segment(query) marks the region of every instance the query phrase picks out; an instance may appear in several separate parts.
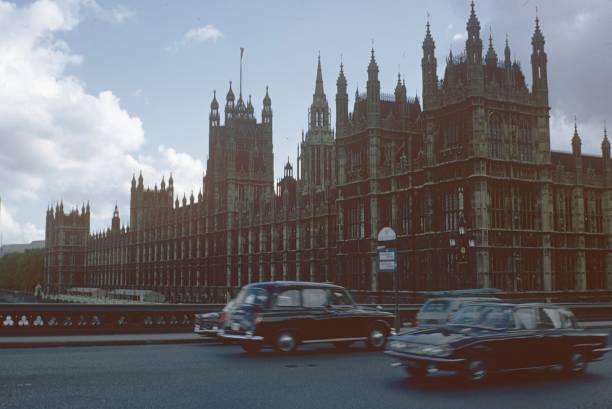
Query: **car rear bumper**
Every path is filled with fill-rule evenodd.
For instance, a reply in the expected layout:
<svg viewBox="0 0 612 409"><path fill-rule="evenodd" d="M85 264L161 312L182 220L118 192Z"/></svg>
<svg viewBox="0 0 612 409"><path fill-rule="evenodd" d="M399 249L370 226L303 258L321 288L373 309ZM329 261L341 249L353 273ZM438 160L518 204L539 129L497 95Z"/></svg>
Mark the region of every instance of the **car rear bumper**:
<svg viewBox="0 0 612 409"><path fill-rule="evenodd" d="M462 358L448 358L429 356L398 352L397 351L385 350L385 354L399 359L401 361L392 365L395 366L404 366L414 368L429 368L434 367L441 370L450 371L458 371L464 369L466 360Z"/></svg>

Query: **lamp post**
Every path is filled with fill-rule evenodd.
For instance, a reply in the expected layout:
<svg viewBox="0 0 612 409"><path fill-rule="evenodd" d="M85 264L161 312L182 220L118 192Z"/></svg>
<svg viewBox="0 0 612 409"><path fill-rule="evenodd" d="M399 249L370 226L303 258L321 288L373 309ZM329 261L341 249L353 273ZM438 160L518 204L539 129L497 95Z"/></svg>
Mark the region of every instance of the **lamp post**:
<svg viewBox="0 0 612 409"><path fill-rule="evenodd" d="M390 227L384 227L379 231L377 239L382 244L378 246L378 272L389 272L393 273L393 284L395 299L395 322L394 326L397 334L400 332L401 326L401 321L399 311L399 281L397 263L397 248L388 248L383 244L387 243L392 244L396 241L396 232Z"/></svg>

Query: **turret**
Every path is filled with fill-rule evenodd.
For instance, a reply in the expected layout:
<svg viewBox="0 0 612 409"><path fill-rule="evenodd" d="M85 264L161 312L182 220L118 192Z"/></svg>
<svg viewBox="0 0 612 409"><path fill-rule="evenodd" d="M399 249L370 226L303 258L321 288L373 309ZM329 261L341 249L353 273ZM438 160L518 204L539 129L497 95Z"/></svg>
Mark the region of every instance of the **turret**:
<svg viewBox="0 0 612 409"><path fill-rule="evenodd" d="M544 49L545 41L539 25L539 19L536 15L535 26L535 30L531 40L532 48L531 62L532 66L532 92L537 99L539 103L548 106L548 93L547 70L547 56Z"/></svg>
<svg viewBox="0 0 612 409"><path fill-rule="evenodd" d="M336 137L339 137L343 135L345 127L348 121L348 104L347 81L343 71L343 65L341 62L340 68L340 72L338 76L337 82L336 105Z"/></svg>
<svg viewBox="0 0 612 409"><path fill-rule="evenodd" d="M610 143L607 136L607 129L605 125L604 127L604 137L602 141L601 147L602 151L602 155L604 162L605 167L609 167L610 165Z"/></svg>
<svg viewBox="0 0 612 409"><path fill-rule="evenodd" d="M506 35L506 39L504 53L504 66L506 70L510 70L512 65L511 60L511 51L510 51L508 38Z"/></svg>
<svg viewBox="0 0 612 409"><path fill-rule="evenodd" d="M131 191L133 194L136 190L136 181L135 176L133 173L133 177L131 181Z"/></svg>
<svg viewBox="0 0 612 409"><path fill-rule="evenodd" d="M213 93L213 99L211 103L210 110L209 121L209 125L211 128L214 127L218 127L220 123L219 106L219 105L216 98L216 90L214 90Z"/></svg>
<svg viewBox="0 0 612 409"><path fill-rule="evenodd" d="M230 80L229 84L229 88L228 92L226 96L225 117L225 121L227 124L227 121L233 117L235 113L235 104L234 106L235 97L232 88L232 83Z"/></svg>
<svg viewBox="0 0 612 409"><path fill-rule="evenodd" d="M431 109L437 89L438 80L437 75L437 62L435 56L435 43L431 35L429 21L427 21L425 38L422 46L423 50L422 65L422 76L423 98L423 110Z"/></svg>
<svg viewBox="0 0 612 409"><path fill-rule="evenodd" d="M262 123L265 124L272 125L272 117L271 100L268 91L268 86L266 86L266 94L263 100L262 119Z"/></svg>
<svg viewBox="0 0 612 409"><path fill-rule="evenodd" d="M577 125L575 120L574 133L574 134L571 141L572 145L572 151L574 155L574 156L579 157L581 156L581 139L577 131Z"/></svg>
<svg viewBox="0 0 612 409"><path fill-rule="evenodd" d="M144 188L143 180L142 171L140 171L138 181L138 188L139 190L143 190Z"/></svg>
<svg viewBox="0 0 612 409"><path fill-rule="evenodd" d="M247 116L249 119L253 119L254 117L254 108L252 104L252 102L251 95L249 95L246 111Z"/></svg>
<svg viewBox="0 0 612 409"><path fill-rule="evenodd" d="M397 104L397 109L398 119L401 120L406 111L406 106L407 102L406 95L406 90L405 86L401 83L401 76L398 71L398 80L394 91L396 106Z"/></svg>
<svg viewBox="0 0 612 409"><path fill-rule="evenodd" d="M284 167L284 176L285 178L289 178L293 177L293 168L290 162L289 157Z"/></svg>
<svg viewBox="0 0 612 409"><path fill-rule="evenodd" d="M367 96L367 123L369 127L378 127L380 119L380 82L378 78L379 69L374 54L374 50L372 47L371 54L371 58L368 67Z"/></svg>
<svg viewBox="0 0 612 409"><path fill-rule="evenodd" d="M489 45L487 53L485 59L485 61L487 68L494 68L497 66L498 58L497 60L497 55L494 49L493 44L492 36L490 33L489 38Z"/></svg>
<svg viewBox="0 0 612 409"><path fill-rule="evenodd" d="M472 0L470 16L468 20L466 28L468 37L466 41L466 56L468 67L468 72L469 80L473 86L477 87L481 85L483 78L482 55L482 40L480 37L480 24L475 12L474 2Z"/></svg>
<svg viewBox="0 0 612 409"><path fill-rule="evenodd" d="M168 191L169 205L171 208L172 204L172 198L174 197L174 193L173 178L172 173L170 173L168 184Z"/></svg>

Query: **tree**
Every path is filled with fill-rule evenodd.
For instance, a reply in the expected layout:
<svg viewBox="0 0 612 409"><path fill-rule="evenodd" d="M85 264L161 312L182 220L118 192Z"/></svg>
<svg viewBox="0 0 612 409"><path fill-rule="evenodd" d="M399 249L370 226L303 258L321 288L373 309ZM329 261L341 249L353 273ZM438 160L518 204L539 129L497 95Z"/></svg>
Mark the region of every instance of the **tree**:
<svg viewBox="0 0 612 409"><path fill-rule="evenodd" d="M44 250L40 249L26 251L23 253L14 253L8 254L0 258L0 288L15 289L20 289L29 291L33 291L36 284L42 284L43 280Z"/></svg>

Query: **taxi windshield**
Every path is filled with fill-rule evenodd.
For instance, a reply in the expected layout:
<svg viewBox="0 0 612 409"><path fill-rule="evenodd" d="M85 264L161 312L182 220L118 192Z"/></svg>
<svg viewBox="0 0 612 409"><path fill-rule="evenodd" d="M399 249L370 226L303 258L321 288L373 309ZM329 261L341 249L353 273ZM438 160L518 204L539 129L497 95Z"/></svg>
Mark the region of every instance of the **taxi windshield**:
<svg viewBox="0 0 612 409"><path fill-rule="evenodd" d="M265 305L267 304L268 298L268 294L266 290L262 288L254 287L249 288L243 288L238 295L235 300L236 304Z"/></svg>

